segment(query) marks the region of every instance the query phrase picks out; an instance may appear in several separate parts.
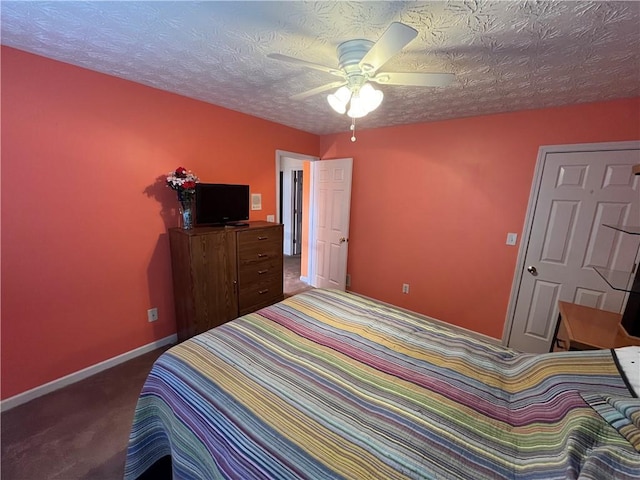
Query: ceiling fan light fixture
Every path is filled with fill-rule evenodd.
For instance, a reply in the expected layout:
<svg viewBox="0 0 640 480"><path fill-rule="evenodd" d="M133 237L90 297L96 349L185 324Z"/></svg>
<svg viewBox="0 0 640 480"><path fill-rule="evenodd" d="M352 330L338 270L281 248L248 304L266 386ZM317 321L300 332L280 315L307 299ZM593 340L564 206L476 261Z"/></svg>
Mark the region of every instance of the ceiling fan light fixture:
<svg viewBox="0 0 640 480"><path fill-rule="evenodd" d="M365 116L370 111L366 107L365 101L358 95L354 95L351 99L350 106L348 113L347 113L350 118L361 118Z"/></svg>
<svg viewBox="0 0 640 480"><path fill-rule="evenodd" d="M327 99L330 106L338 113L343 115L346 111L346 107L351 97L351 92L347 86L341 86L335 93L328 95Z"/></svg>
<svg viewBox="0 0 640 480"><path fill-rule="evenodd" d="M383 99L383 92L374 88L370 83L366 83L360 90L359 95L361 99L364 103L367 113L373 111L379 107Z"/></svg>
<svg viewBox="0 0 640 480"><path fill-rule="evenodd" d="M365 83L360 89L351 99L350 108L347 114L352 118L361 118L378 108L383 99L383 92L375 89L371 84Z"/></svg>
<svg viewBox="0 0 640 480"><path fill-rule="evenodd" d="M327 101L334 111L340 114L344 114L347 110L347 105L349 106L348 115L352 118L361 118L379 107L383 99L383 92L375 89L370 83L365 83L361 88L342 86L336 92L327 96ZM355 94L352 89L356 92Z"/></svg>
<svg viewBox="0 0 640 480"><path fill-rule="evenodd" d="M383 92L375 89L370 82L386 85L403 85L421 87L441 87L449 85L456 77L451 73L401 72L387 72L379 70L391 59L418 36L418 31L412 27L399 22L392 22L376 42L365 39L352 39L340 43L337 48L338 68L318 64L297 58L275 53L267 55L271 58L319 70L342 78L342 81L335 81L289 97L298 100L340 87L337 91L327 96L328 104L339 114L347 114L352 120L352 130L355 130L355 118L362 118L379 107L383 100ZM355 133L351 140L355 141Z"/></svg>

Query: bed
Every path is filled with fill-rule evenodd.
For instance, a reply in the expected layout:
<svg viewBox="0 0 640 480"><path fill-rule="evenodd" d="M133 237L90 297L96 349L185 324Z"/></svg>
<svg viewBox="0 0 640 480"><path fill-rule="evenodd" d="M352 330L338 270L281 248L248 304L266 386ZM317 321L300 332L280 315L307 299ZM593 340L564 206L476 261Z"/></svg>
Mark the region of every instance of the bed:
<svg viewBox="0 0 640 480"><path fill-rule="evenodd" d="M173 479L395 479L418 478L449 479L609 479L640 478L640 403L613 350L559 352L539 355L518 353L376 301L344 292L316 288L203 333L169 349L157 359L141 391L132 423L124 479L137 479L170 455Z"/></svg>

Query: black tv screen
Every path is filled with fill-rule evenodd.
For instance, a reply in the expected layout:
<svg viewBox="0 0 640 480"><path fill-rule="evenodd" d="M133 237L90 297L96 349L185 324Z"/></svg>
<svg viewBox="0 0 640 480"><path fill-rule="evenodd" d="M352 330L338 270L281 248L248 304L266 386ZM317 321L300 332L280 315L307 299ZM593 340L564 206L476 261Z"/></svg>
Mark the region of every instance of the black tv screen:
<svg viewBox="0 0 640 480"><path fill-rule="evenodd" d="M195 191L195 201L196 205L195 218L196 225L218 225L240 223L249 219L249 212L250 194L248 185L197 183Z"/></svg>

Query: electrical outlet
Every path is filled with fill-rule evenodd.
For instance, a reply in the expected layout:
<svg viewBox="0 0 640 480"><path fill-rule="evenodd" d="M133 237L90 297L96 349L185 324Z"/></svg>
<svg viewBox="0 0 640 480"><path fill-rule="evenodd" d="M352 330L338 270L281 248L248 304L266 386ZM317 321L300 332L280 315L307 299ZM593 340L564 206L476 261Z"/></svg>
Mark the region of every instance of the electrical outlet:
<svg viewBox="0 0 640 480"><path fill-rule="evenodd" d="M507 236L506 244L509 245L516 245L517 241L517 233L508 233Z"/></svg>
<svg viewBox="0 0 640 480"><path fill-rule="evenodd" d="M406 283L402 285L402 293L404 294L408 294L409 292L409 284L406 284Z"/></svg>
<svg viewBox="0 0 640 480"><path fill-rule="evenodd" d="M348 274L346 276L346 287L349 287L351 284L351 276L352 275Z"/></svg>
<svg viewBox="0 0 640 480"><path fill-rule="evenodd" d="M267 222L269 222L274 223L275 221L275 216L273 215L267 215Z"/></svg>
<svg viewBox="0 0 640 480"><path fill-rule="evenodd" d="M158 309L156 308L150 308L152 309L148 309L147 312L148 322L154 322L158 320Z"/></svg>

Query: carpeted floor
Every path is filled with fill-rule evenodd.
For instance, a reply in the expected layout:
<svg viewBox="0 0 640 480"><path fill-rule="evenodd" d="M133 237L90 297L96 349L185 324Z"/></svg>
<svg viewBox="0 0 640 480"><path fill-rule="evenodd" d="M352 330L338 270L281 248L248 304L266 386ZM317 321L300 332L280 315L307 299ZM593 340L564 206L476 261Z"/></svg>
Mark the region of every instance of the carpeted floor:
<svg viewBox="0 0 640 480"><path fill-rule="evenodd" d="M21 405L1 414L1 480L47 480L51 479L70 480L84 479L99 480L122 479L130 426L137 399L144 381L155 359L169 346L143 355L86 379Z"/></svg>
<svg viewBox="0 0 640 480"><path fill-rule="evenodd" d="M290 256L286 255L284 257L284 291L285 297L291 296L295 294L313 288L300 280L301 270L301 255Z"/></svg>
<svg viewBox="0 0 640 480"><path fill-rule="evenodd" d="M129 431L138 395L155 359L169 347L165 347L141 356L76 383L2 413L0 420L1 427L0 438L1 449L0 476L1 480L79 480L101 480L122 479ZM300 256L285 256L284 287L285 297L312 288L300 280Z"/></svg>

